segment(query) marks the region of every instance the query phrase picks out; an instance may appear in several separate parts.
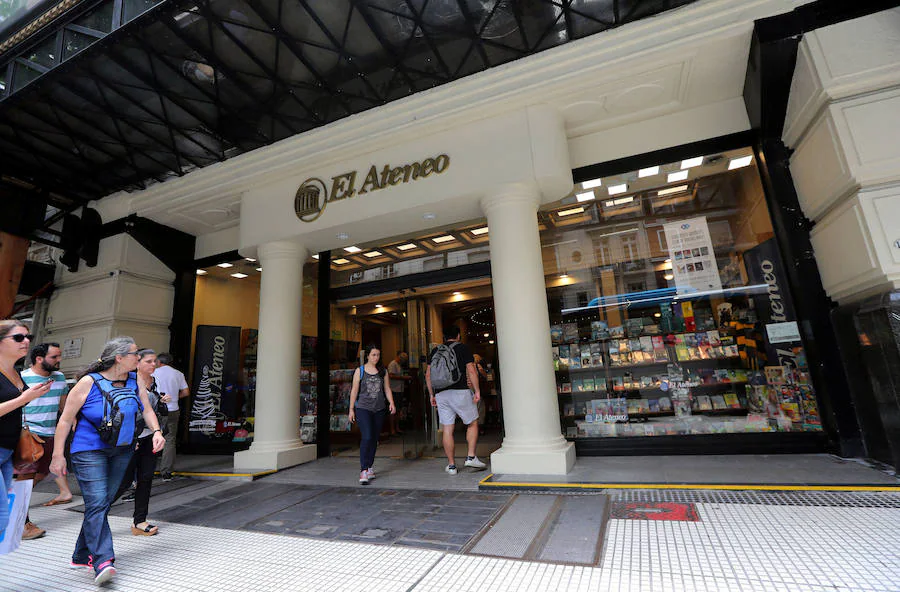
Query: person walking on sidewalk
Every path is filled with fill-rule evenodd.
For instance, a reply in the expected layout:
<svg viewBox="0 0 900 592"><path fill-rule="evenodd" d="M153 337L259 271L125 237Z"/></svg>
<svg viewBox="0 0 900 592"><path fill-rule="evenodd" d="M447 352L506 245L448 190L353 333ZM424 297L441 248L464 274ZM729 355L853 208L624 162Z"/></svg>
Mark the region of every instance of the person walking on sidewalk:
<svg viewBox="0 0 900 592"><path fill-rule="evenodd" d="M115 498L121 497L130 487L132 482L136 483L133 497L134 503L132 534L136 536L155 536L158 532L158 527L147 522L152 484L157 459L157 455L154 451L152 438L154 433L148 425L138 437L136 449ZM170 395L160 395L152 372L156 369L157 357L153 349L140 349L138 353L137 381L140 388L146 390L151 409L157 410L160 403L167 404L170 399ZM165 436L166 429L158 413L157 418Z"/></svg>
<svg viewBox="0 0 900 592"><path fill-rule="evenodd" d="M378 438L388 411L392 415L396 413L396 409L388 375L380 360L381 351L376 345L368 345L365 350L365 364L359 368L359 372L354 372L350 396L349 420L357 423L361 434L360 451L360 462L361 470L359 480L360 485L368 485L370 481L376 477L373 467Z"/></svg>
<svg viewBox="0 0 900 592"><path fill-rule="evenodd" d="M109 510L133 455L136 438L146 424L152 431L153 453L162 450L165 442L145 388L139 387L134 371L138 364L138 349L131 337L118 337L107 342L99 358L86 369L70 392L57 426L54 451L50 469L54 474L66 476L65 438L77 420L71 447L71 461L84 501L84 512L82 526L71 560L71 568L93 568L97 585L107 582L115 575L113 541L108 519Z"/></svg>
<svg viewBox="0 0 900 592"><path fill-rule="evenodd" d="M2 477L0 484L0 532L5 531L9 520L9 505L8 492L12 486L13 476L13 462L14 451L19 440L23 424L22 408L28 403L47 394L51 390L52 381L48 379L41 383L26 388L26 384L15 368L15 364L27 354L32 337L23 323L13 320L1 320L0 325L0 473Z"/></svg>
<svg viewBox="0 0 900 592"><path fill-rule="evenodd" d="M454 428L457 415L467 427L466 436L468 449L465 466L479 470L486 469L486 464L476 457L476 450L479 433L477 404L481 397L478 376L471 350L460 341L460 328L452 324L444 329L445 343L434 348L429 354L426 372L426 385L431 396L431 404L438 409L439 420L443 428L443 445L448 461L445 471L452 475L456 475Z"/></svg>
<svg viewBox="0 0 900 592"><path fill-rule="evenodd" d="M68 389L64 375L59 370L61 355L61 350L58 343L43 343L32 347L30 354L31 367L20 373L27 387L38 385L51 379L51 386L48 393L29 403L22 410L24 422L32 433L43 439L44 454L33 466L17 470L19 474L32 472L35 485L51 474L49 470L54 444L54 438L59 410L63 407ZM70 503L73 497L67 479L61 476L55 476L55 481L59 490L59 494L43 506L51 506ZM31 522L28 515L23 534L23 540L39 538L46 533Z"/></svg>
<svg viewBox="0 0 900 592"><path fill-rule="evenodd" d="M179 404L180 400L189 396L188 384L183 373L171 366L173 359L169 353L163 352L157 356L158 367L153 373L159 393L170 397L167 406L169 414L166 421L167 433L165 437L166 445L160 460L160 471L163 481L171 481L176 454L176 442L180 417Z"/></svg>

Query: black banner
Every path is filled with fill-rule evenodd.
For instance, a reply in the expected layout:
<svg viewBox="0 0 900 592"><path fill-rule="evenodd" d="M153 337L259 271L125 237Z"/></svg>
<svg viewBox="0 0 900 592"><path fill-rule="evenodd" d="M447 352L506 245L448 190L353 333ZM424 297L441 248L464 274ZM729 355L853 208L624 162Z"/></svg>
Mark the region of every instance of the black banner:
<svg viewBox="0 0 900 592"><path fill-rule="evenodd" d="M766 347L767 365L786 365L792 367L796 366L796 354L789 343L770 343L767 334L767 325L788 322L797 320L788 284L774 237L745 252L743 256L750 284L761 286L759 293L753 293L754 306L761 325L761 332ZM793 345L800 345L799 340Z"/></svg>
<svg viewBox="0 0 900 592"><path fill-rule="evenodd" d="M241 410L238 403L238 387L240 368L241 327L198 325L196 334L189 430L190 443L201 444L224 440L230 442L236 428L240 426Z"/></svg>

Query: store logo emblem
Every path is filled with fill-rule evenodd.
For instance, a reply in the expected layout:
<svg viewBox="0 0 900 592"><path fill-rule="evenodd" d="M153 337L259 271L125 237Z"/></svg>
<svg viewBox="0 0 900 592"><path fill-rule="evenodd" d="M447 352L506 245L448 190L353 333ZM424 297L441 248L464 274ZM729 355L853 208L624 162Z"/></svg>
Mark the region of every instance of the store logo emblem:
<svg viewBox="0 0 900 592"><path fill-rule="evenodd" d="M690 228L690 224L686 223L684 224L682 224L681 227L682 230L686 230Z"/></svg>
<svg viewBox="0 0 900 592"><path fill-rule="evenodd" d="M309 178L301 184L295 195L294 207L297 217L304 222L311 222L318 218L324 210L327 203L328 191L323 181L317 178Z"/></svg>

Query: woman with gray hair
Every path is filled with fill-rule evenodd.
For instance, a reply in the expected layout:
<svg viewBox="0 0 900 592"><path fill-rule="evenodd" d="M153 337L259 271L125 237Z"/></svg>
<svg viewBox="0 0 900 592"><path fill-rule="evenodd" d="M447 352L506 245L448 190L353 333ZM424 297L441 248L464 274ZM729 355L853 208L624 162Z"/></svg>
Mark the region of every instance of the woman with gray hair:
<svg viewBox="0 0 900 592"><path fill-rule="evenodd" d="M108 512L134 452L135 443L145 424L152 430L152 452L160 452L165 442L145 387L139 386L135 372L138 365L138 349L131 337L118 337L107 342L100 357L86 369L68 395L64 409L58 422L53 456L50 469L54 474L66 476L65 439L78 418L70 449L73 468L83 496L85 509L82 526L71 561L71 568L93 568L96 584L103 584L115 576L113 542L108 520Z"/></svg>

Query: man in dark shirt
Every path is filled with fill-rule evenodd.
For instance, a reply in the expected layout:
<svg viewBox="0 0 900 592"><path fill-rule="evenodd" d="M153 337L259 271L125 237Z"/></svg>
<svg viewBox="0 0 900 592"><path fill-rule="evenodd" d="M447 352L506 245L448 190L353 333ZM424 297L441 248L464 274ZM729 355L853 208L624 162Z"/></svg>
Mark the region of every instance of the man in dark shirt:
<svg viewBox="0 0 900 592"><path fill-rule="evenodd" d="M451 346L451 350L456 357L458 367L461 371L459 381L436 393L431 380L431 364L437 349L430 351L426 373L426 384L431 397L432 406L437 407L440 421L443 427L443 446L449 463L444 470L451 475L456 475L454 429L457 415L467 427L466 436L468 451L465 466L483 470L487 465L476 457L476 447L479 433L478 428L478 413L477 404L481 396L478 384L478 376L471 350L460 341L460 329L456 325L444 328L445 345ZM474 394L469 388L470 383L474 389Z"/></svg>

